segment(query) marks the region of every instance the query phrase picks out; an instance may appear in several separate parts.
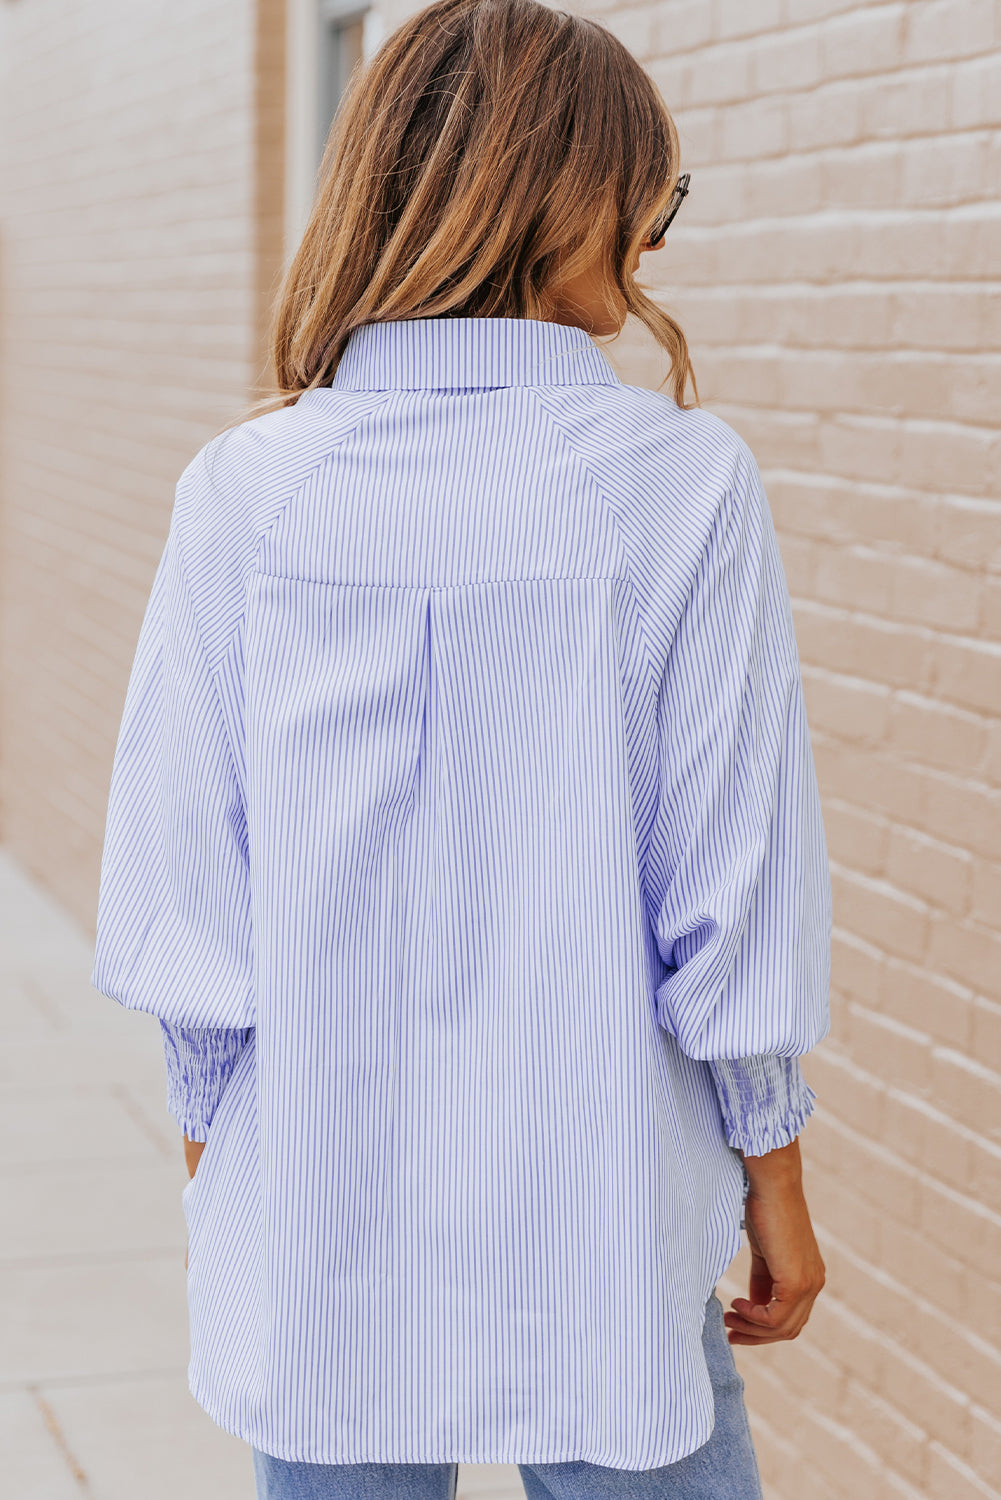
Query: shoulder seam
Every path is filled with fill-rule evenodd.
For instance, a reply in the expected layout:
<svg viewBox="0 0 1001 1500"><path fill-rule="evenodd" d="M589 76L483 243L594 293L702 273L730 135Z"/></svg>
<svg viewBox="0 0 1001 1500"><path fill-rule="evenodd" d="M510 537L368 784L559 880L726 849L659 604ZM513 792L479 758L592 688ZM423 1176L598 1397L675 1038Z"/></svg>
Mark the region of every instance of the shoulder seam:
<svg viewBox="0 0 1001 1500"><path fill-rule="evenodd" d="M591 481L602 500L606 515L614 532L623 560L630 589L633 595L638 617L643 624L642 637L644 654L652 681L656 682L657 674L647 630L639 600L639 593L633 573L628 551L623 538L620 525L604 488L587 461L581 454L564 429L544 398L543 388L535 387L533 391L552 428Z"/></svg>
<svg viewBox="0 0 1001 1500"><path fill-rule="evenodd" d="M246 579L259 563L261 553L268 539L288 510L317 473L343 443L349 439L368 413L362 411L354 423L341 433L321 455L289 494L278 505L274 513L254 537L248 552L248 560L242 570L243 594L240 611L220 645L214 666L204 644L203 629L194 600L192 604L210 671L217 675L230 651L243 622L247 603ZM226 434L220 434L218 438L212 440L199 451L210 491L223 498L224 492L215 483L208 462L208 454ZM180 547L180 528L178 528L178 544Z"/></svg>
<svg viewBox="0 0 1001 1500"><path fill-rule="evenodd" d="M364 418L364 412L321 456L291 493L285 499L254 541L250 565L243 570L241 607L238 614L222 645L214 665L206 645L203 625L198 606L190 587L190 576L183 545L181 525L172 525L180 570L184 578L200 647L212 684L223 725L227 747L235 781L239 788L240 781L235 752L232 744L218 679L238 637L245 618L247 599L247 579L259 559L261 551L272 531L300 493L341 444L351 436ZM216 438L204 445L199 454L211 490L219 496L223 493L215 484L208 466L207 454L220 439Z"/></svg>

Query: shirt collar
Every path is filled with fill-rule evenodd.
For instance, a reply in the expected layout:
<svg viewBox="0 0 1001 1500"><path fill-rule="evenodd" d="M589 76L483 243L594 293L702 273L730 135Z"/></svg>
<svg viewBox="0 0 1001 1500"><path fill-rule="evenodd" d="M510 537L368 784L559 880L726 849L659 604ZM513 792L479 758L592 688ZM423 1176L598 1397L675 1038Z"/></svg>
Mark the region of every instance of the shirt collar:
<svg viewBox="0 0 1001 1500"><path fill-rule="evenodd" d="M440 317L369 324L353 330L332 381L333 388L360 390L417 389L460 389L544 385L612 385L620 383L609 363L582 329L538 320L487 317L457 318Z"/></svg>

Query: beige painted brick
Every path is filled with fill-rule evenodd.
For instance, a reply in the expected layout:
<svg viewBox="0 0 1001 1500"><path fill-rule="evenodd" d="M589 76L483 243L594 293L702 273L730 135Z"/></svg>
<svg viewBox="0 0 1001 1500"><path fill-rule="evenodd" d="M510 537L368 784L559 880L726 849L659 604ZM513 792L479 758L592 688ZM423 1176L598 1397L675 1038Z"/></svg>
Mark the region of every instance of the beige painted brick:
<svg viewBox="0 0 1001 1500"><path fill-rule="evenodd" d="M879 486L869 480L856 484L848 484L832 477L828 482L829 503L835 508L839 521L841 536L890 550L895 549L909 553L926 552L932 548L939 529L938 505L936 500L914 491L904 491L894 486Z"/></svg>
<svg viewBox="0 0 1001 1500"><path fill-rule="evenodd" d="M970 1135L965 1161L967 1171L962 1184L965 1190L974 1195L979 1202L996 1214L1001 1214L1001 1146L978 1131Z"/></svg>
<svg viewBox="0 0 1001 1500"><path fill-rule="evenodd" d="M971 1129L923 1097L892 1088L887 1091L885 1106L886 1145L917 1168L924 1179L941 1183L949 1189L963 1193L994 1213L998 1213L1001 1185L996 1178L1001 1149L979 1129ZM904 1134L907 1129L913 1130L913 1140Z"/></svg>
<svg viewBox="0 0 1001 1500"><path fill-rule="evenodd" d="M848 1241L838 1240L818 1228L818 1238L827 1269L827 1290L840 1301L847 1303L885 1339L900 1342L906 1339L909 1326L917 1312L914 1294L890 1274L857 1256Z"/></svg>
<svg viewBox="0 0 1001 1500"><path fill-rule="evenodd" d="M952 1047L970 1049L973 1045L975 998L971 991L947 979L936 971L895 958L887 958L880 970L880 985L877 1000L878 1008L885 1014L927 1035L935 1041Z"/></svg>
<svg viewBox="0 0 1001 1500"><path fill-rule="evenodd" d="M858 0L786 0L785 18L791 24L798 24L821 20L856 7Z"/></svg>
<svg viewBox="0 0 1001 1500"><path fill-rule="evenodd" d="M991 472L997 439L992 429L975 427L965 424L913 420L900 425L900 472L905 481L919 487L940 491L948 487L971 495L990 494ZM891 435L888 431L885 439L889 443Z"/></svg>
<svg viewBox="0 0 1001 1500"><path fill-rule="evenodd" d="M634 55L644 61L655 51L655 7L649 4L624 8L617 7L604 18L604 23Z"/></svg>
<svg viewBox="0 0 1001 1500"><path fill-rule="evenodd" d="M969 277L994 278L998 261L997 251L1001 236L1001 216L992 211L989 200L981 206L973 204L961 220L958 216L947 217L942 226L941 242L946 266L955 268L956 273ZM983 345L986 349L996 348L996 343L985 339Z"/></svg>
<svg viewBox="0 0 1001 1500"><path fill-rule="evenodd" d="M727 104L743 100L751 96L751 66L748 48L741 42L729 42L692 53L686 61L682 98L686 105Z"/></svg>
<svg viewBox="0 0 1001 1500"><path fill-rule="evenodd" d="M964 1322L974 1315L970 1297L971 1277L964 1256L957 1256L954 1247L939 1244L922 1228L899 1224L893 1216L886 1214L881 1219L880 1261L921 1301L926 1300L943 1314ZM898 1458L895 1467L902 1468Z"/></svg>
<svg viewBox="0 0 1001 1500"><path fill-rule="evenodd" d="M859 1067L849 1058L839 1058L830 1048L824 1048L811 1055L810 1081L821 1101L829 1097L838 1104L838 1108L857 1124L857 1128L877 1139L882 1136L884 1125L883 1114L886 1095L885 1083L874 1075ZM815 1134L810 1132L811 1151Z"/></svg>
<svg viewBox="0 0 1001 1500"><path fill-rule="evenodd" d="M888 296L886 314L890 329L889 339L894 346L930 353L949 351L974 353L984 347L984 321L988 311L988 300L983 290L974 282L968 285L926 284L917 286L908 284L893 288ZM916 232L919 226L914 224L911 232Z"/></svg>
<svg viewBox="0 0 1001 1500"><path fill-rule="evenodd" d="M866 363L866 356L855 350L784 349L776 356L778 361L777 382L779 397L783 405L793 409L830 413L867 409L873 406L862 389L863 373ZM882 395L886 387L881 383L879 388Z"/></svg>
<svg viewBox="0 0 1001 1500"><path fill-rule="evenodd" d="M937 640L934 647L934 682L939 694L943 699L968 709L982 711L995 716L1001 711L1001 644L974 638L942 637Z"/></svg>
<svg viewBox="0 0 1001 1500"><path fill-rule="evenodd" d="M928 1034L890 1016L874 1011L861 1003L850 1004L849 1046L853 1057L864 1061L866 1067L875 1071L886 1085L925 1091L932 1085L932 1042Z"/></svg>
<svg viewBox="0 0 1001 1500"><path fill-rule="evenodd" d="M654 7L656 48L660 54L678 54L701 46L709 42L713 35L713 7L702 0L673 0L670 5Z"/></svg>
<svg viewBox="0 0 1001 1500"><path fill-rule="evenodd" d="M954 1049L935 1047L931 1060L931 1098L947 1115L1001 1147L1001 1073Z"/></svg>
<svg viewBox="0 0 1001 1500"><path fill-rule="evenodd" d="M887 959L885 953L876 945L866 941L853 931L848 931L835 923L832 934L832 972L835 986L853 999L859 999L877 1006L883 980L883 972Z"/></svg>
<svg viewBox="0 0 1001 1500"><path fill-rule="evenodd" d="M796 626L803 661L844 676L851 676L890 686L908 688L929 683L934 667L928 639L915 630L900 627L873 614L849 611L825 604L800 601L796 614Z"/></svg>
<svg viewBox="0 0 1001 1500"><path fill-rule="evenodd" d="M728 395L731 400L742 401L752 404L757 396L769 404L773 403L778 387L778 373L776 359L767 354L751 353L744 354L709 350L700 357L698 375L700 390L704 388L709 398L721 389L725 380Z"/></svg>
<svg viewBox="0 0 1001 1500"><path fill-rule="evenodd" d="M973 774L984 764L987 748L988 727L983 718L914 693L898 692L893 695L889 707L886 743L890 749L928 765L959 773Z"/></svg>
<svg viewBox="0 0 1001 1500"><path fill-rule="evenodd" d="M802 1335L782 1348L782 1361L781 1378L775 1385L780 1395L787 1393L791 1386L802 1396L825 1410L837 1410L846 1379L843 1367L836 1361L828 1357L820 1343L813 1335L812 1321Z"/></svg>
<svg viewBox="0 0 1001 1500"><path fill-rule="evenodd" d="M745 162L780 157L788 151L789 141L788 120L782 98L768 97L732 105L722 116L720 131L720 150L723 160Z"/></svg>
<svg viewBox="0 0 1001 1500"><path fill-rule="evenodd" d="M850 1381L846 1384L841 1404L837 1412L838 1419L886 1463L918 1485L923 1482L926 1470L927 1437L922 1428L897 1411L877 1393L857 1382Z"/></svg>
<svg viewBox="0 0 1001 1500"><path fill-rule="evenodd" d="M996 788L972 779L962 779L943 773L930 773L923 780L921 805L908 820L933 835L967 849L973 853L991 857L995 854L997 819L1001 810L1001 795Z"/></svg>
<svg viewBox="0 0 1001 1500"><path fill-rule="evenodd" d="M974 630L981 610L978 592L965 571L924 558L900 558L892 566L889 611L895 619L907 620L960 633Z"/></svg>
<svg viewBox="0 0 1001 1500"><path fill-rule="evenodd" d="M1001 1005L982 996L976 996L973 1001L972 1022L972 1037L969 1048L970 1054L976 1061L1001 1074ZM999 1190L1001 1190L1001 1164L999 1164Z"/></svg>
<svg viewBox="0 0 1001 1500"><path fill-rule="evenodd" d="M740 1369L747 1372L744 1376L756 1419L769 1427L790 1429L790 1418L802 1408L805 1391L800 1387L796 1377L803 1363L794 1361L798 1341L762 1347L752 1350L737 1345L736 1355L740 1357ZM796 1397L790 1399L790 1387L796 1390Z"/></svg>
<svg viewBox="0 0 1001 1500"><path fill-rule="evenodd" d="M720 111L712 107L700 109L672 110L678 131L683 169L688 170L703 167L714 168L719 160L718 138L719 134ZM686 293L686 329L690 327L689 294Z"/></svg>
<svg viewBox="0 0 1001 1500"><path fill-rule="evenodd" d="M805 1407L802 1414L804 1445L813 1455L817 1469L824 1474L837 1477L838 1488L841 1493L865 1494L877 1482L882 1468L878 1455L849 1429L823 1413Z"/></svg>
<svg viewBox="0 0 1001 1500"><path fill-rule="evenodd" d="M752 81L755 92L763 97L782 93L814 90L824 79L818 28L805 27L778 32L762 38L754 51L752 59ZM800 138L790 139L790 147L795 150L801 150ZM748 7L743 4L744 13L748 15ZM740 0L731 0L735 4L740 4Z"/></svg>
<svg viewBox="0 0 1001 1500"><path fill-rule="evenodd" d="M849 549L827 547L819 553L815 577L815 588L817 599L833 605L883 616L889 613L893 587L892 560L884 553L870 548L857 546Z"/></svg>
<svg viewBox="0 0 1001 1500"><path fill-rule="evenodd" d="M993 787L1001 785L1001 724L992 722L988 725L988 742L983 771L983 778L987 784Z"/></svg>
<svg viewBox="0 0 1001 1500"><path fill-rule="evenodd" d="M876 878L885 873L890 827L886 820L873 816L848 804L829 799L824 810L825 829L829 853L832 859L850 863L853 868Z"/></svg>
<svg viewBox="0 0 1001 1500"><path fill-rule="evenodd" d="M981 581L979 587L979 598L980 606L977 623L977 635L995 641L1001 641L1001 578L989 576Z"/></svg>
<svg viewBox="0 0 1001 1500"><path fill-rule="evenodd" d="M934 930L927 905L892 887L887 881L872 879L838 866L832 866L835 920L890 953L913 960L921 959L927 949L930 929Z"/></svg>
<svg viewBox="0 0 1001 1500"><path fill-rule="evenodd" d="M903 202L919 208L958 206L983 193L992 171L994 145L990 132L970 131L943 137L920 138L900 145L901 187Z"/></svg>
<svg viewBox="0 0 1001 1500"><path fill-rule="evenodd" d="M1001 53L996 51L953 65L950 69L951 99L951 122L954 128L976 128L986 126L997 126L1001 121Z"/></svg>
<svg viewBox="0 0 1001 1500"><path fill-rule="evenodd" d="M970 1302L974 1306L977 1325L982 1329L996 1329L1001 1327L1001 1282L997 1278L997 1270L995 1269L990 1280L982 1277L975 1278L970 1273L970 1282L976 1288ZM995 1414L995 1419L1001 1422L1001 1414Z"/></svg>
<svg viewBox="0 0 1001 1500"><path fill-rule="evenodd" d="M790 149L797 153L815 153L824 148L852 146L861 139L862 97L869 86L865 81L849 78L824 81L806 92L790 94L787 99Z"/></svg>
<svg viewBox="0 0 1001 1500"><path fill-rule="evenodd" d="M997 1500L998 1490L980 1478L973 1468L948 1449L933 1441L929 1447L927 1487L926 1493L930 1500Z"/></svg>
<svg viewBox="0 0 1001 1500"><path fill-rule="evenodd" d="M863 393L874 404L881 405L886 398L895 412L909 411L915 415L929 417L943 416L974 425L990 426L1001 401L1001 359L992 354L938 352L922 349L896 352L885 361L879 382L867 371L859 372Z"/></svg>
<svg viewBox="0 0 1001 1500"><path fill-rule="evenodd" d="M825 467L847 479L874 480L891 483L906 474L906 482L921 488L921 475L917 466L906 452L905 441L909 435L900 421L891 418L846 413L826 418L820 423L819 438L820 457Z"/></svg>
<svg viewBox="0 0 1001 1500"><path fill-rule="evenodd" d="M942 831L935 821L947 827L946 837L952 837L952 830L946 819L964 817L970 825L970 835L962 840L964 847L977 848L975 832L983 826L974 821L992 806L995 794L986 786L980 796L973 795L965 782L949 782L942 776L943 794L932 807L932 799L939 789L932 774L882 750L861 748L849 743L836 741L818 730L813 736L813 750L822 797L835 796L846 802L862 801L867 808L941 835Z"/></svg>
<svg viewBox="0 0 1001 1500"><path fill-rule="evenodd" d="M845 1371L851 1371L852 1377L874 1389L879 1388L888 1350L893 1348L892 1342L849 1303L836 1296L826 1286L813 1308L809 1325L812 1338L820 1345L826 1356Z"/></svg>
<svg viewBox="0 0 1001 1500"><path fill-rule="evenodd" d="M851 1166L850 1158L838 1171L830 1171L818 1166L810 1175L807 1191L807 1196L813 1221L816 1225L839 1224L851 1224L852 1245L858 1255L877 1264L883 1252L883 1212L879 1206L862 1198L852 1188L847 1174Z"/></svg>
<svg viewBox="0 0 1001 1500"><path fill-rule="evenodd" d="M723 37L748 37L756 39L778 27L784 18L783 0L755 0L754 6L749 6L745 0L717 0L714 7L717 34Z"/></svg>
<svg viewBox="0 0 1001 1500"><path fill-rule="evenodd" d="M995 29L996 9L991 0L917 0L906 8L901 59L905 62L932 60L973 55L990 48L999 40Z"/></svg>
<svg viewBox="0 0 1001 1500"><path fill-rule="evenodd" d="M858 7L845 15L835 17L824 25L821 37L821 53L826 76L878 73L885 69L891 72L900 57L906 8L902 3Z"/></svg>
<svg viewBox="0 0 1001 1500"><path fill-rule="evenodd" d="M944 68L921 68L881 77L877 83L865 89L861 103L861 125L863 134L869 138L905 139L916 136L923 137L947 131L952 123L952 71Z"/></svg>
<svg viewBox="0 0 1001 1500"><path fill-rule="evenodd" d="M960 916L970 907L971 857L962 851L909 829L895 827L890 834L886 866L886 878L901 890L908 892L931 906Z"/></svg>
<svg viewBox="0 0 1001 1500"><path fill-rule="evenodd" d="M968 1455L974 1472L986 1482L1001 1490L1001 1421L981 1407L974 1405L970 1411L971 1439Z"/></svg>
<svg viewBox="0 0 1001 1500"><path fill-rule="evenodd" d="M1001 925L1001 860L973 859L971 871L972 882L970 915L973 919L993 927Z"/></svg>
<svg viewBox="0 0 1001 1500"><path fill-rule="evenodd" d="M837 738L862 742L877 743L885 740L891 701L891 690L882 685L813 668L808 662L803 668L804 691L811 725Z"/></svg>
<svg viewBox="0 0 1001 1500"><path fill-rule="evenodd" d="M809 311L809 323L800 323L800 339L809 332L809 342L824 347L878 350L890 342L896 306L881 287L848 284L843 287L832 287L804 300L803 312ZM831 171L828 164L825 168L825 193L828 189L827 176ZM865 474L866 483L871 483L875 475Z"/></svg>
<svg viewBox="0 0 1001 1500"><path fill-rule="evenodd" d="M965 1390L975 1392L981 1402L996 1416L1001 1408L1001 1356L996 1346L988 1342L983 1333L955 1324L941 1315L933 1308L927 1308L927 1315L914 1330L914 1346L919 1357L939 1371L947 1381Z"/></svg>
<svg viewBox="0 0 1001 1500"><path fill-rule="evenodd" d="M960 1280L970 1274L971 1286L984 1286L997 1275L997 1249L1001 1231L1001 1220L976 1204L947 1189L941 1184L928 1181L922 1187L920 1234L923 1244L936 1245L964 1268ZM964 1309L943 1305L942 1299L931 1297L929 1302L972 1326L979 1324L977 1307L972 1305Z"/></svg>
<svg viewBox="0 0 1001 1500"><path fill-rule="evenodd" d="M813 591L817 557L817 546L810 539L786 533L779 536L780 549L788 586L792 596L808 597Z"/></svg>
<svg viewBox="0 0 1001 1500"><path fill-rule="evenodd" d="M935 1366L918 1359L905 1347L886 1344L881 1351L879 1391L899 1411L905 1414L932 1438L965 1448L970 1444L970 1404L962 1390L942 1379Z"/></svg>
<svg viewBox="0 0 1001 1500"><path fill-rule="evenodd" d="M925 1500L924 1494L896 1471L887 1469L880 1477L880 1483L873 1500Z"/></svg>
<svg viewBox="0 0 1001 1500"><path fill-rule="evenodd" d="M953 923L941 922L931 924L930 937L927 960L960 984L967 985L993 999L1001 999L1001 933L970 922Z"/></svg>

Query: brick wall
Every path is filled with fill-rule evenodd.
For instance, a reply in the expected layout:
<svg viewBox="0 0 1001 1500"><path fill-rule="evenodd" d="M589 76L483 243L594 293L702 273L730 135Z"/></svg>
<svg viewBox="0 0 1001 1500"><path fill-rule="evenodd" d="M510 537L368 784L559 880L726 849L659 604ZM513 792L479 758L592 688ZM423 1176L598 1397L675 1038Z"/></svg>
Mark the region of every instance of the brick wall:
<svg viewBox="0 0 1001 1500"><path fill-rule="evenodd" d="M764 472L790 581L833 866L836 922L832 1036L805 1061L820 1104L802 1139L810 1192L829 1281L800 1340L763 1350L739 1349L769 1500L927 1496L952 1500L1001 1495L1001 648L1001 212L1001 6L988 0L853 4L843 0L662 0L646 7L592 7L648 65L676 117L693 186L649 280L690 333L704 402L749 438ZM609 353L627 378L655 386L663 371L649 345L627 338ZM747 1292L742 1259L726 1290Z"/></svg>
<svg viewBox="0 0 1001 1500"><path fill-rule="evenodd" d="M4 150L0 189L0 409L3 493L0 551L2 739L0 743L0 837L87 926L92 928L111 759L139 624L167 527L176 477L204 441L243 407L264 367L259 334L280 251L281 3L273 0L174 0L169 7L149 0L0 0L0 124Z"/></svg>

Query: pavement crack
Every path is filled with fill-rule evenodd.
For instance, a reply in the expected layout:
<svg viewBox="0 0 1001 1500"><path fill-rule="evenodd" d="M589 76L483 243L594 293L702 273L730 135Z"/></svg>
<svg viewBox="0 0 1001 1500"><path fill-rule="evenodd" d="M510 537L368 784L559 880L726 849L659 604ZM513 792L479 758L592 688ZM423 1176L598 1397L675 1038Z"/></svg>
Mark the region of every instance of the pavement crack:
<svg viewBox="0 0 1001 1500"><path fill-rule="evenodd" d="M30 1387L30 1393L42 1417L46 1427L70 1470L82 1495L89 1496L93 1493L86 1473L70 1446L63 1432L55 1412L49 1403L37 1388Z"/></svg>

